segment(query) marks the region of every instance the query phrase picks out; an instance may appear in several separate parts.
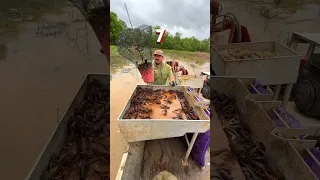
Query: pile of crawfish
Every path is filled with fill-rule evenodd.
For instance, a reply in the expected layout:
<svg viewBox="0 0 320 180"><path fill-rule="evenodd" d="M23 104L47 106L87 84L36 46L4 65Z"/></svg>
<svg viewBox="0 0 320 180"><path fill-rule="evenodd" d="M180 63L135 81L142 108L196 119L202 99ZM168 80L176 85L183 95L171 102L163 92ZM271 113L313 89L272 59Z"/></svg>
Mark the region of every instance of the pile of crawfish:
<svg viewBox="0 0 320 180"><path fill-rule="evenodd" d="M109 109L109 87L103 85L99 80L94 80L88 84L86 93L84 99L80 104L69 121L68 128L68 137L60 153L56 156L52 156L47 168L43 173L41 179L44 180L62 180L66 179L83 180L87 179L104 180L109 179L109 168L110 166L109 151L110 144L109 143Z"/></svg>
<svg viewBox="0 0 320 180"><path fill-rule="evenodd" d="M221 167L216 169L212 171L211 170L210 176L210 180L234 180L234 179L231 174L231 169L226 167Z"/></svg>
<svg viewBox="0 0 320 180"><path fill-rule="evenodd" d="M236 105L236 100L232 97L228 95L224 94L220 94L212 88L211 93L211 102L213 105L220 121L229 141L229 145L233 153L236 157L241 167L243 173L247 180L283 179L278 171L269 167L267 161L268 157L265 152L265 148L263 143L257 141L252 137L249 129L243 121L243 117L239 111ZM224 174L229 171L224 170ZM221 171L220 176L221 178Z"/></svg>
<svg viewBox="0 0 320 180"><path fill-rule="evenodd" d="M172 99L178 99L181 105L181 109L176 109L171 111L177 115L171 119L183 119L182 113L184 113L189 120L199 120L199 118L194 112L192 107L190 107L183 93L179 91L169 90L168 91L163 89L153 90L148 88L144 88L138 87L131 101L130 107L124 116L124 119L151 119L150 116L153 110L147 107L149 105L158 104L162 111L165 116L170 109L170 104L172 104ZM163 102L159 101L163 98Z"/></svg>
<svg viewBox="0 0 320 180"><path fill-rule="evenodd" d="M182 107L182 109L186 115L187 117L187 119L192 120L199 120L199 117L194 113L193 108L189 106L188 102L184 95L184 93L179 91L175 91L178 97Z"/></svg>

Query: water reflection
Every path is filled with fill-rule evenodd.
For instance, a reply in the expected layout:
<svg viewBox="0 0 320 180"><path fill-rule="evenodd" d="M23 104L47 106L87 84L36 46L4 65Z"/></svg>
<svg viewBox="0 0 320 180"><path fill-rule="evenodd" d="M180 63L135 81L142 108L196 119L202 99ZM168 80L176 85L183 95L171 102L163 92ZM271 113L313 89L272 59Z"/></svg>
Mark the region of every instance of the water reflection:
<svg viewBox="0 0 320 180"><path fill-rule="evenodd" d="M67 1L63 0L19 0L15 1L0 1L0 38L2 46L6 46L6 43L11 41L15 39L23 33L27 33L23 26L24 24L32 22L37 22L41 21L44 15L53 14L60 14L65 12L63 8L72 6ZM3 50L4 48L0 46L0 60L4 60L6 58L6 54L7 50Z"/></svg>
<svg viewBox="0 0 320 180"><path fill-rule="evenodd" d="M0 94L0 125L2 128L0 132L0 140L7 143L0 145L0 153L6 156L1 156L0 169L0 179L24 179L30 169L56 126L57 119L63 115L82 82L87 73L106 73L109 69L105 56L99 52L101 46L95 34L90 26L82 21L81 14L76 8L71 8L68 4L63 8L59 8L55 11L65 12L58 15L47 14L54 11L49 8L58 8L55 2L42 0L29 0L27 1L21 1L17 4L12 3L10 6L1 1L0 4L0 13L8 12L7 10L15 7L18 11L12 9L9 11L16 13L18 17L23 16L23 19L17 19L1 18L0 56L7 61L0 61L0 82L5 82ZM26 21L26 15L34 16L34 20ZM32 3L39 4L32 7ZM24 13L19 13L21 8ZM57 109L59 109L59 113L57 116Z"/></svg>

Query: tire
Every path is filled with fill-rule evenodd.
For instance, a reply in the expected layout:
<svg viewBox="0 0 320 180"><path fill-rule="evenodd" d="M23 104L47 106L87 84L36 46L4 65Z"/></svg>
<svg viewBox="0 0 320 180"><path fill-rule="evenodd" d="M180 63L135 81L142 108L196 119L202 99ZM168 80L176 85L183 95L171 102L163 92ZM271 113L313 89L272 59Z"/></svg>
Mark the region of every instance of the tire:
<svg viewBox="0 0 320 180"><path fill-rule="evenodd" d="M316 94L314 86L310 81L304 80L299 80L296 84L294 91L295 91L294 96L294 101L298 109L302 112L307 115L309 115L309 111L313 108L314 104L315 104Z"/></svg>

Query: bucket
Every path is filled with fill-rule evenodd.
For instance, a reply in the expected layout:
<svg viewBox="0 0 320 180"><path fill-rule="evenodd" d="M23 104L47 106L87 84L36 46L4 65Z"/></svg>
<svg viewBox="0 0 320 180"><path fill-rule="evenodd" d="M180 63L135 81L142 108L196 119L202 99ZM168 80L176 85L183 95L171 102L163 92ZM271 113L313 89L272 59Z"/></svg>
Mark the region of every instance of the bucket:
<svg viewBox="0 0 320 180"><path fill-rule="evenodd" d="M148 62L143 64L138 65L138 71L139 69L141 76L142 74L142 79L143 79L145 83L150 83L154 82L154 75L152 65L152 63Z"/></svg>

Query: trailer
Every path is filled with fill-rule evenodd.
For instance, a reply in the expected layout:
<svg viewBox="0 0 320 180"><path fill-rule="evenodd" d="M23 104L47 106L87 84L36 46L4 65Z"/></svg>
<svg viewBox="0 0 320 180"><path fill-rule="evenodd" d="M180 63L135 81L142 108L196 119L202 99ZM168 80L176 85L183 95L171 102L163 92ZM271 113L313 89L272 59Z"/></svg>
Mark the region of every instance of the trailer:
<svg viewBox="0 0 320 180"><path fill-rule="evenodd" d="M269 88L266 93L255 92L251 90L258 90L252 87L255 80L254 78L211 76L211 83L213 88L218 92L227 94L235 98L237 107L243 116L243 121L249 129L253 138L257 141L262 143L265 150L265 154L268 158L264 165L266 169L270 169L270 174L265 175L273 174L276 178L281 179L317 180L319 176L320 164L316 154L310 149L315 149L319 140L320 134L318 130L320 126L310 125L300 123L298 127L292 127L292 119L288 120L285 117L290 115L283 116L283 112L276 110L281 107L281 101L273 101L273 93ZM237 153L236 147L230 145L230 136L225 135L220 121L215 109L215 103L213 102L211 107L213 116L211 127L214 133L211 145L211 160L216 159L220 155L217 153L223 149L230 155L231 159L227 162L214 167L212 169L218 169L222 166L228 166L232 169L230 174L237 179L244 179L248 172L244 166L239 163L239 156L236 160L232 154ZM277 122L273 117L277 117ZM215 138L215 136L220 136L220 138Z"/></svg>

